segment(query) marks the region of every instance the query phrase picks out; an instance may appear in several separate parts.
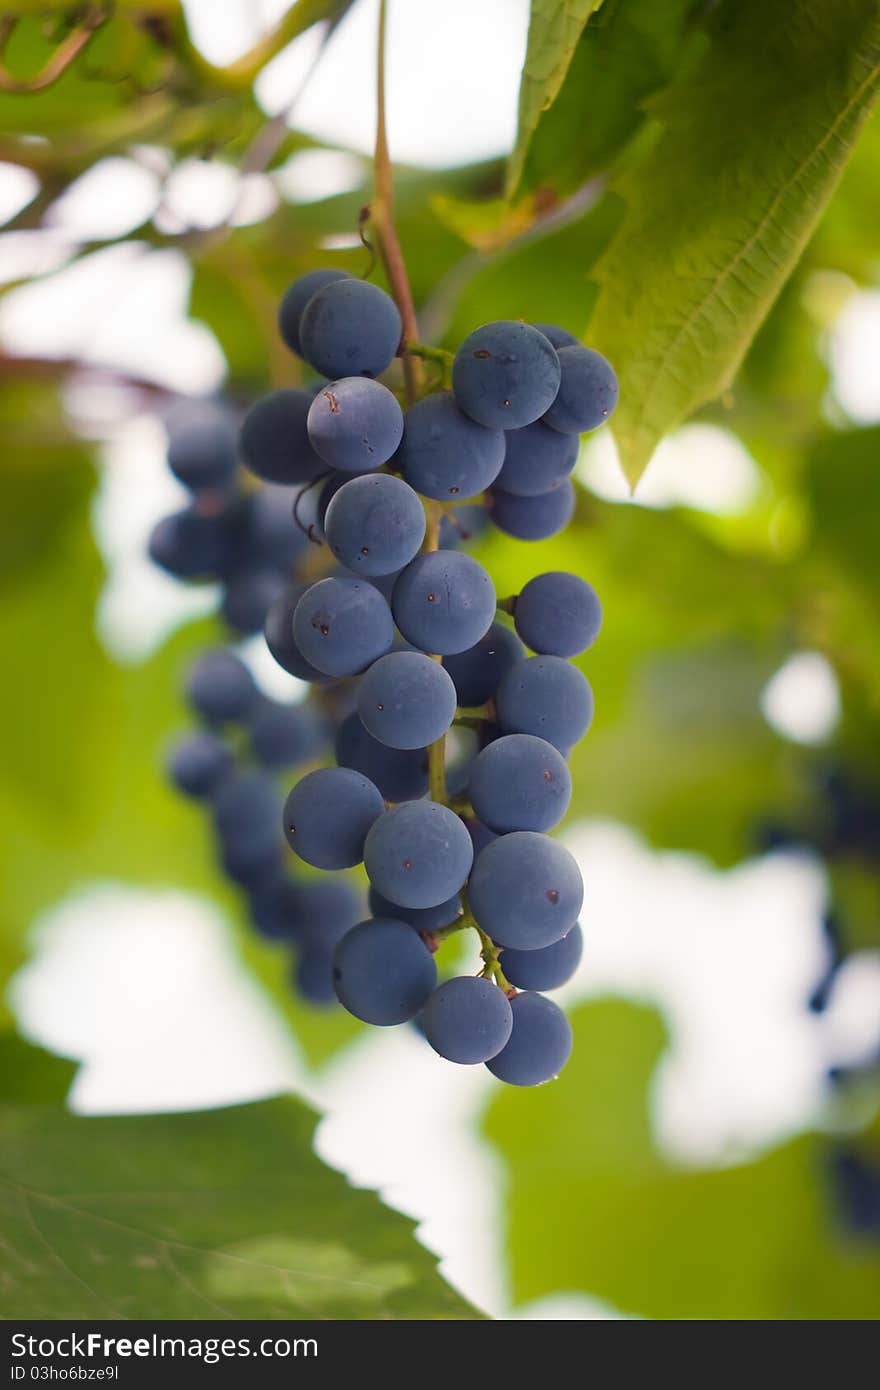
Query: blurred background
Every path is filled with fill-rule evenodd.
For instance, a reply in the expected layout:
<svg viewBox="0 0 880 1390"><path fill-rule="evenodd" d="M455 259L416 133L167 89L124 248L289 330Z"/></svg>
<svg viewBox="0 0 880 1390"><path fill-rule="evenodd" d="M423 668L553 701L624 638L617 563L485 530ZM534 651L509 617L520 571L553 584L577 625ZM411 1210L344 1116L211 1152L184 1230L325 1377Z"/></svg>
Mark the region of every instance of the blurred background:
<svg viewBox="0 0 880 1390"><path fill-rule="evenodd" d="M486 1071L443 1064L411 1029L373 1030L296 1000L286 952L252 932L217 864L206 820L166 785L160 768L169 739L187 723L180 683L192 654L225 638L217 584L180 584L150 563L146 543L157 520L186 501L165 460L168 424L193 399L220 398L235 412L272 386L297 384L297 364L276 335L276 304L290 279L315 264L365 272L356 214L370 198L375 0L344 6L338 24L293 37L239 85L213 86L204 73L233 66L273 34L286 4L185 0L187 82L176 97L163 88L164 45L143 31L128 49L110 25L56 82L26 96L0 91L0 408L5 434L0 560L2 919L3 1006L26 1036L80 1062L70 1104L85 1113L201 1108L295 1090L320 1106L319 1155L414 1218L448 1279L479 1307L499 1317L875 1318L880 1312L880 534L880 247L877 239L880 126L870 122L796 269L753 342L732 391L665 439L632 494L607 427L582 444L575 522L560 538L528 546L493 531L472 548L506 594L545 568L573 569L598 587L606 614L600 642L580 661L596 692L596 723L573 756L574 800L562 833L586 879L584 962L561 996L575 1027L575 1057L559 1082L534 1093L502 1091ZM501 204L502 163L513 144L529 16L527 0L410 0L392 7L388 101L400 231L426 340L451 345L485 319L527 316L582 332L587 319L582 228L598 197L594 179L561 205ZM306 688L274 667L259 636L236 643L266 695L296 703ZM13 71L35 72L56 40L36 19L16 26L4 57Z"/></svg>

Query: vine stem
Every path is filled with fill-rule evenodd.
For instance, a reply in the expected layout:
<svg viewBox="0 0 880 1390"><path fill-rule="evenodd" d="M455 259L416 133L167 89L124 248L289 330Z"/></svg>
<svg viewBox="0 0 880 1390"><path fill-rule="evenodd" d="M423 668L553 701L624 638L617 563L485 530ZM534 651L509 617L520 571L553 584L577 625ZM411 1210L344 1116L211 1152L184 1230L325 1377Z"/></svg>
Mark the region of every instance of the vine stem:
<svg viewBox="0 0 880 1390"><path fill-rule="evenodd" d="M370 210L370 220L375 230L383 263L395 302L401 315L404 349L408 343L418 341L419 335L414 303L403 256L394 222L394 203L392 169L386 129L385 67L387 17L387 0L380 0L377 57L377 119L374 161L374 198ZM405 350L402 359L407 400L410 405L417 399L423 384L422 362L419 358Z"/></svg>

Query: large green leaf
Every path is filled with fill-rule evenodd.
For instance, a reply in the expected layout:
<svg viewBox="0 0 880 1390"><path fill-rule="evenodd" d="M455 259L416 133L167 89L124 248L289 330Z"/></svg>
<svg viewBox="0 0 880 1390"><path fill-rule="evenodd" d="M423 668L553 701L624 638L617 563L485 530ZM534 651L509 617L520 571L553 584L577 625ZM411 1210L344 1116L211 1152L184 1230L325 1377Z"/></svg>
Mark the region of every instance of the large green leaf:
<svg viewBox="0 0 880 1390"><path fill-rule="evenodd" d="M383 1207L374 1193L353 1190L341 1175L326 1168L311 1152L315 1115L297 1100L279 1099L255 1105L195 1114L101 1118L79 1118L54 1105L5 1105L0 1108L0 1203L6 1266L13 1276L0 1289L3 1318L146 1318L469 1319L481 1316L438 1276L435 1258L415 1240L415 1223Z"/></svg>
<svg viewBox="0 0 880 1390"><path fill-rule="evenodd" d="M521 79L517 136L508 171L508 189L511 194L515 193L520 183L523 165L530 142L542 112L552 104L563 83L581 34L590 16L601 6L602 0L532 0L527 47Z"/></svg>
<svg viewBox="0 0 880 1390"><path fill-rule="evenodd" d="M800 1138L752 1162L710 1170L675 1167L655 1150L649 1125L648 1088L666 1037L655 1013L629 1003L605 1001L582 1006L574 1013L575 1048L572 1060L557 1082L532 1092L498 1091L489 1112L486 1130L509 1164L509 1189L506 1204L514 1299L522 1302L563 1288L597 1296L625 1312L661 1319L789 1320L808 1319L873 1319L880 1316L880 1248L836 1228L822 1180L824 1140Z"/></svg>
<svg viewBox="0 0 880 1390"><path fill-rule="evenodd" d="M622 175L614 186L628 207L620 229L596 270L600 290L590 330L591 341L609 356L620 374L621 398L613 426L628 479L636 483L662 435L730 383L755 332L792 269L835 186L880 84L880 15L874 0L795 0L787 6L767 6L764 0L739 0L716 10L710 47L686 77L662 93L652 105L658 135L637 164Z"/></svg>

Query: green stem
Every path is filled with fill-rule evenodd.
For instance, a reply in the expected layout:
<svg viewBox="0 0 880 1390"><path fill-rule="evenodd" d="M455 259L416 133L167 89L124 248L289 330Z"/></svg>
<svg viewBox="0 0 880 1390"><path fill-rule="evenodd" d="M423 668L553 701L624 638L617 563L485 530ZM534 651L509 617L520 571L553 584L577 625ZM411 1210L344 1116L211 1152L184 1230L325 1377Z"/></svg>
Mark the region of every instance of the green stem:
<svg viewBox="0 0 880 1390"><path fill-rule="evenodd" d="M406 341L404 348L404 354L426 361L438 364L440 368L441 378L441 386L445 389L450 389L451 385L452 366L454 359L454 354L444 349L416 342Z"/></svg>
<svg viewBox="0 0 880 1390"><path fill-rule="evenodd" d="M496 599L496 607L498 611L512 616L515 612L515 608L518 595L514 595L503 598Z"/></svg>
<svg viewBox="0 0 880 1390"><path fill-rule="evenodd" d="M445 770L445 733L428 747L429 794L432 801L447 805L447 792Z"/></svg>

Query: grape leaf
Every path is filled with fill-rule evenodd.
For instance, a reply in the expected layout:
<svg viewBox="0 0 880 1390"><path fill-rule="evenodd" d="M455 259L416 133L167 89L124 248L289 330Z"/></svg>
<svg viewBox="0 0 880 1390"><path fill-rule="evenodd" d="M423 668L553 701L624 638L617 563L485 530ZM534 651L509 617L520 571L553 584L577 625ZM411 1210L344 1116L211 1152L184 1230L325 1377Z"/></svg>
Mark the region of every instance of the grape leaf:
<svg viewBox="0 0 880 1390"><path fill-rule="evenodd" d="M298 1100L283 1098L253 1105L200 1113L99 1118L75 1116L55 1105L0 1105L0 1221L4 1236L4 1262L11 1277L0 1284L0 1312L4 1318L160 1318L473 1319L482 1316L438 1276L435 1257L415 1240L415 1222L383 1207L374 1193L352 1189L341 1175L325 1167L311 1151L316 1115Z"/></svg>
<svg viewBox="0 0 880 1390"><path fill-rule="evenodd" d="M518 131L508 170L507 185L509 197L514 195L520 183L523 166L529 144L542 112L552 103L561 87L583 29L590 17L601 5L602 0L532 0L526 54L522 73L519 100Z"/></svg>
<svg viewBox="0 0 880 1390"><path fill-rule="evenodd" d="M784 7L769 7L761 0L721 5L714 16L713 42L685 78L663 92L652 104L658 136L638 163L620 175L614 186L627 207L620 229L595 271L599 289L589 340L612 360L621 376L621 400L613 424L626 476L635 485L662 435L730 384L751 340L795 264L841 174L853 144L880 86L880 19L875 0L798 0Z"/></svg>

